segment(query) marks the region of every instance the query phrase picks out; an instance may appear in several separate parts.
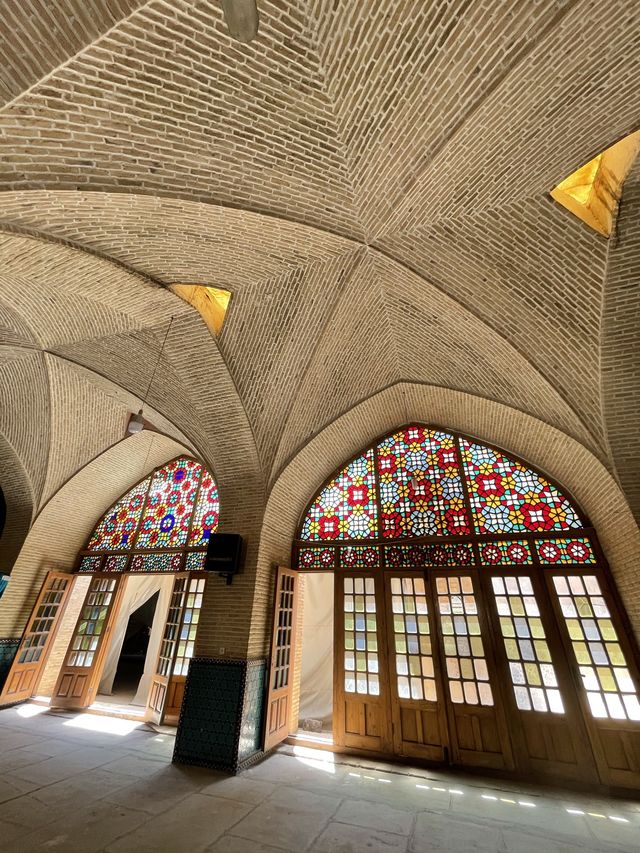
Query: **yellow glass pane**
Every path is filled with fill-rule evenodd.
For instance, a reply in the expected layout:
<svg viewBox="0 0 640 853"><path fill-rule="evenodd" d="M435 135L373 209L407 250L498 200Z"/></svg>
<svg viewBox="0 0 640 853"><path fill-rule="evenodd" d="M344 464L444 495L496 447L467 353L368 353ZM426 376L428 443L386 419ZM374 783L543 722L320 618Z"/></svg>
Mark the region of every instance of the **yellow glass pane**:
<svg viewBox="0 0 640 853"><path fill-rule="evenodd" d="M574 653L577 661L580 665L591 665L591 657L587 647L585 643L575 642L573 644Z"/></svg>
<svg viewBox="0 0 640 853"><path fill-rule="evenodd" d="M527 679L528 683L533 686L538 686L542 684L541 679L539 671L537 665L533 663L526 663L524 666Z"/></svg>
<svg viewBox="0 0 640 853"><path fill-rule="evenodd" d="M531 631L532 637L537 638L545 638L545 633L540 619L536 617L529 619L529 626Z"/></svg>
<svg viewBox="0 0 640 853"><path fill-rule="evenodd" d="M568 631L570 636L572 640L584 640L584 635L582 629L578 620L572 619L567 619L566 622Z"/></svg>
<svg viewBox="0 0 640 853"><path fill-rule="evenodd" d="M513 623L511 619L507 617L501 617L500 620L501 630L504 637L515 637L515 631Z"/></svg>
<svg viewBox="0 0 640 853"><path fill-rule="evenodd" d="M606 648L610 659L613 664L617 666L626 666L626 661L624 655L620 647L617 643L607 643Z"/></svg>
<svg viewBox="0 0 640 853"><path fill-rule="evenodd" d="M511 639L505 639L505 647L508 659L513 660L518 660L520 657L519 649L518 645L516 641Z"/></svg>
<svg viewBox="0 0 640 853"><path fill-rule="evenodd" d="M600 683L606 692L617 692L617 686L612 671L607 667L597 667L597 672Z"/></svg>
<svg viewBox="0 0 640 853"><path fill-rule="evenodd" d="M602 635L605 640L610 640L617 641L617 634L610 619L601 619L597 620L598 626Z"/></svg>
<svg viewBox="0 0 640 853"><path fill-rule="evenodd" d="M544 663L551 662L551 655L547 644L545 640L535 640L534 644L536 655L539 661Z"/></svg>

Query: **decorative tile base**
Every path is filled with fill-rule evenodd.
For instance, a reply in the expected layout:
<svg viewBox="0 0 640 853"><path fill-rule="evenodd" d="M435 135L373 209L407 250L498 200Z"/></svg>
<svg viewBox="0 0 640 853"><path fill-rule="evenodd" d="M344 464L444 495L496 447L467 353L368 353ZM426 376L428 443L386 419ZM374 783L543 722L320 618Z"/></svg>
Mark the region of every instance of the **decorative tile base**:
<svg viewBox="0 0 640 853"><path fill-rule="evenodd" d="M265 690L266 660L231 660L195 657L191 662L179 721L173 758L173 762L203 766L235 773L257 760L261 755L263 713Z"/></svg>
<svg viewBox="0 0 640 853"><path fill-rule="evenodd" d="M10 668L18 648L20 642L20 638L0 638L0 690L2 689L7 674Z"/></svg>

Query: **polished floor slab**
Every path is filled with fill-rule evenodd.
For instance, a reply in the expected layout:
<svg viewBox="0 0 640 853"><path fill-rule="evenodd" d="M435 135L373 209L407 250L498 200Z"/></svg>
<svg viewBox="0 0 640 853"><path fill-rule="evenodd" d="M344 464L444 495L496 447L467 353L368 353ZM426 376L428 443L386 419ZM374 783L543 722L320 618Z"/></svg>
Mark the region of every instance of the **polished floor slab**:
<svg viewBox="0 0 640 853"><path fill-rule="evenodd" d="M137 721L88 714L52 713L40 706L27 704L0 711L0 849L5 853L37 853L56 850L71 853L303 853L575 853L640 853L640 800L606 798L455 773L409 768L381 762L355 760L304 747L285 747L239 777L226 777L209 770L171 765L173 737L151 731Z"/></svg>

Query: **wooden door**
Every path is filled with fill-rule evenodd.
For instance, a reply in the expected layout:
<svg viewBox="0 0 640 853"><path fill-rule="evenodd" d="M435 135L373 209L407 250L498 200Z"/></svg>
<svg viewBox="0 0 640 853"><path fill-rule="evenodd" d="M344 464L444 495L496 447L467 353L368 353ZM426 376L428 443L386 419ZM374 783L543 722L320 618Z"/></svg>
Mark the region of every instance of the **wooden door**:
<svg viewBox="0 0 640 853"><path fill-rule="evenodd" d="M276 574L276 582L271 653L264 739L264 751L269 750L286 738L290 734L295 652L295 633L298 592L298 574L291 569L278 566Z"/></svg>
<svg viewBox="0 0 640 853"><path fill-rule="evenodd" d="M513 686L506 693L512 735L516 749L516 761L521 771L539 776L596 782L595 765L578 700L545 588L538 574L504 569L485 576L484 591L496 638L497 663L502 683Z"/></svg>
<svg viewBox="0 0 640 853"><path fill-rule="evenodd" d="M440 670L438 646L435 636L434 614L424 575L420 573L385 573L385 594L391 707L394 753L442 763L448 759L448 733L445 706L446 702Z"/></svg>
<svg viewBox="0 0 640 853"><path fill-rule="evenodd" d="M452 764L500 769L513 769L514 762L499 680L496 672L488 624L478 600L478 587L476 574L470 571L460 574L452 572L444 574L434 573L432 577L432 588L439 627L440 650L443 662L443 674L446 685L451 757Z"/></svg>
<svg viewBox="0 0 640 853"><path fill-rule="evenodd" d="M206 578L201 574L176 574L155 674L152 681L148 701L146 718L154 722L174 725L178 722L183 699L189 663L194 654L196 638Z"/></svg>
<svg viewBox="0 0 640 853"><path fill-rule="evenodd" d="M95 699L101 675L111 629L114 623L126 581L126 575L100 573L93 575L57 682L51 700L52 707L67 707L79 709L89 706Z"/></svg>
<svg viewBox="0 0 640 853"><path fill-rule="evenodd" d="M74 576L68 573L49 572L45 579L26 627L12 665L8 673L0 698L0 705L22 701L31 697L36 691L39 680L51 648L52 642L73 584Z"/></svg>
<svg viewBox="0 0 640 853"><path fill-rule="evenodd" d="M334 668L334 742L341 746L385 752L391 751L392 739L389 708L389 683L385 641L384 608L378 609L377 603L385 601L382 577L351 573L336 573L335 577Z"/></svg>
<svg viewBox="0 0 640 853"><path fill-rule="evenodd" d="M550 595L562 633L601 780L605 785L640 790L640 681L633 649L625 630L622 616L604 573L599 570L553 569L544 569Z"/></svg>

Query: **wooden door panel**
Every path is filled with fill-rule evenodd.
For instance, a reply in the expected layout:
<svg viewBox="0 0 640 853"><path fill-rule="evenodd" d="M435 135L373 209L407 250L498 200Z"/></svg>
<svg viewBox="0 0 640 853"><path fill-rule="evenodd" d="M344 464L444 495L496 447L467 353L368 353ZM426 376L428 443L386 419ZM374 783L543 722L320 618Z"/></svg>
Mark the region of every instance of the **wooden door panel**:
<svg viewBox="0 0 640 853"><path fill-rule="evenodd" d="M298 576L296 572L284 567L277 567L276 580L269 683L267 695L266 718L264 738L264 751L269 750L286 738L290 733L296 636L295 631L298 601Z"/></svg>
<svg viewBox="0 0 640 853"><path fill-rule="evenodd" d="M390 671L390 711L393 723L394 751L398 754L439 762L445 761L448 750L448 737L437 645L434 641L433 610L423 573L385 573L385 593L388 655Z"/></svg>
<svg viewBox="0 0 640 853"><path fill-rule="evenodd" d="M452 573L432 576L432 587L438 616L440 648L443 660L443 678L447 683L447 702L452 764L512 770L515 765L500 685L493 656L492 638L479 598L479 586L475 574L470 573L458 576Z"/></svg>
<svg viewBox="0 0 640 853"><path fill-rule="evenodd" d="M29 698L35 693L39 679L49 654L54 636L65 608L74 578L70 573L49 572L46 576L30 617L0 697L0 704L19 702Z"/></svg>
<svg viewBox="0 0 640 853"><path fill-rule="evenodd" d="M80 709L89 706L95 699L104 663L112 626L116 618L127 577L117 574L93 574L51 701L52 707L68 707Z"/></svg>
<svg viewBox="0 0 640 853"><path fill-rule="evenodd" d="M587 740L579 706L555 623L555 619L543 585L535 574L504 569L485 577L485 592L496 638L497 664L502 670L504 684L511 687L504 691L517 749L518 765L523 772L534 771L536 775L595 781L594 762Z"/></svg>
<svg viewBox="0 0 640 853"><path fill-rule="evenodd" d="M347 573L335 576L334 665L334 742L338 745L381 752L390 751L392 742L389 707L389 684L384 639L385 633L384 609L377 604L385 599L381 578Z"/></svg>
<svg viewBox="0 0 640 853"><path fill-rule="evenodd" d="M603 784L640 790L640 681L633 650L624 630L622 617L603 571L589 568L589 570L546 570L547 586L562 635L600 778Z"/></svg>

